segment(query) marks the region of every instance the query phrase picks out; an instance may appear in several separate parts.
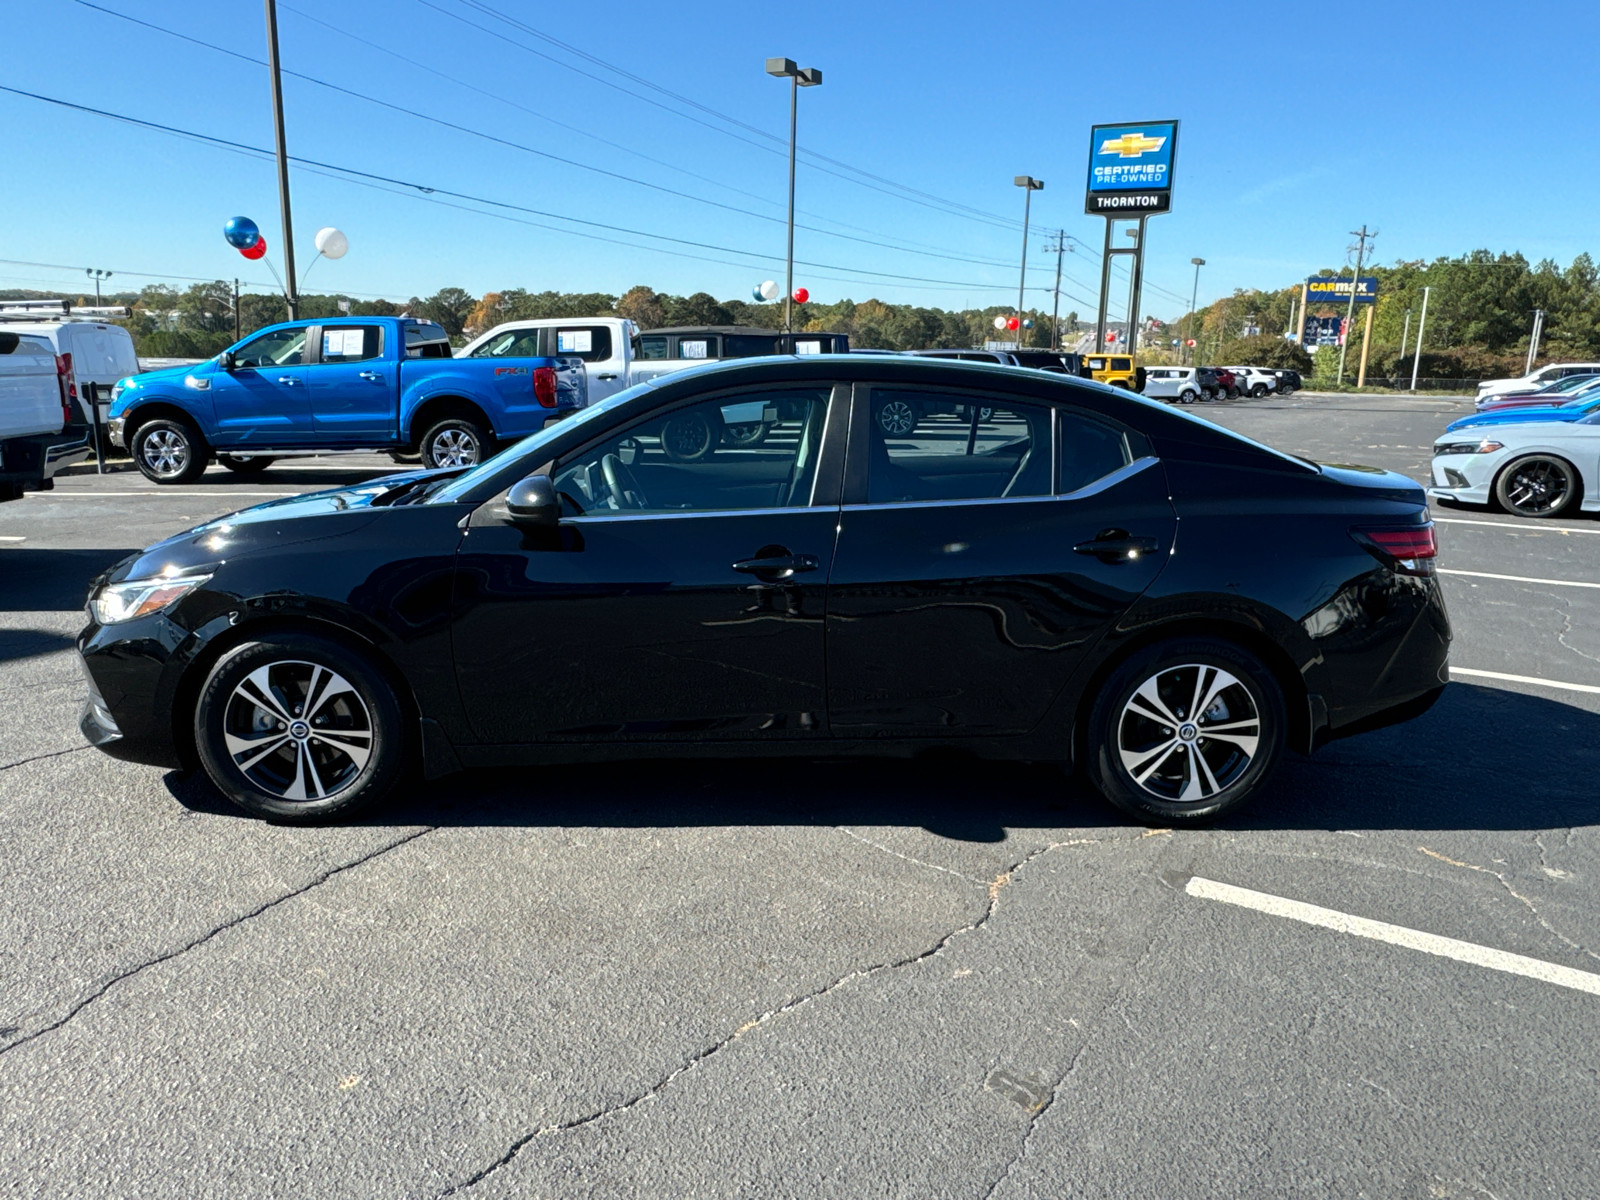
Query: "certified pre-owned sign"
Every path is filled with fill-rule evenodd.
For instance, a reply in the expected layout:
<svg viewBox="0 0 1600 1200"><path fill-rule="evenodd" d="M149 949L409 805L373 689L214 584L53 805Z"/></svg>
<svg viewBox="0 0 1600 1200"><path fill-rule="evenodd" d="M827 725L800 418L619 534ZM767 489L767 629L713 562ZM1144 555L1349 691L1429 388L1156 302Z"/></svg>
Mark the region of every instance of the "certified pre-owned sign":
<svg viewBox="0 0 1600 1200"><path fill-rule="evenodd" d="M1133 217L1170 211L1178 122L1174 120L1092 126L1086 205L1086 212L1096 215Z"/></svg>

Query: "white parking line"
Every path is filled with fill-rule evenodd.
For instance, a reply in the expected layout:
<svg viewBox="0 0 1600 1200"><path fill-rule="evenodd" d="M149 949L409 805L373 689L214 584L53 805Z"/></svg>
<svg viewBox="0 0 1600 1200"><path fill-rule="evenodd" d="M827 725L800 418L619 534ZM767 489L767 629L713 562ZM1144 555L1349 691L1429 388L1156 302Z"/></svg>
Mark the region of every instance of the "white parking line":
<svg viewBox="0 0 1600 1200"><path fill-rule="evenodd" d="M1562 682L1533 677L1489 671L1463 668L1451 665L1449 669L1452 675L1460 675L1516 682L1555 689L1594 694L1600 694L1600 686Z"/></svg>
<svg viewBox="0 0 1600 1200"><path fill-rule="evenodd" d="M1431 518L1435 524L1455 524L1488 527L1519 533L1530 533L1551 532L1596 535L1600 535L1600 528L1580 528L1548 525L1537 523L1514 523L1510 521L1493 521L1443 517L1435 515Z"/></svg>
<svg viewBox="0 0 1600 1200"><path fill-rule="evenodd" d="M1599 975L1492 948L1356 916L1310 904L1193 876L1184 888L1189 895L1225 903L1327 929L1562 986L1600 996Z"/></svg>
<svg viewBox="0 0 1600 1200"><path fill-rule="evenodd" d="M139 497L181 498L185 499L206 498L226 499L233 497L281 497L308 494L294 491L230 491L223 492L193 491L70 491L57 488L48 492L29 492L27 496L38 498L104 498Z"/></svg>
<svg viewBox="0 0 1600 1200"><path fill-rule="evenodd" d="M1438 574L1461 576L1553 586L1574 587L1600 589L1600 583L1558 580L1497 574L1453 569L1437 568Z"/></svg>

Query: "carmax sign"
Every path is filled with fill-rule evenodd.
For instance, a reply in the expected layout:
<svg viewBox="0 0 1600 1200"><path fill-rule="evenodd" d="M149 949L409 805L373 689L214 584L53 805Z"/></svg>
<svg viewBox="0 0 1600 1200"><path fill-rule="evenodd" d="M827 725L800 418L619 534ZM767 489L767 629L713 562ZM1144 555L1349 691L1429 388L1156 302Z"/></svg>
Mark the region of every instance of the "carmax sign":
<svg viewBox="0 0 1600 1200"><path fill-rule="evenodd" d="M1305 295L1308 308L1320 304L1349 305L1352 289L1352 280L1348 278L1317 276L1306 280ZM1378 281L1376 277L1361 277L1356 281L1355 300L1356 304L1375 304L1378 290Z"/></svg>

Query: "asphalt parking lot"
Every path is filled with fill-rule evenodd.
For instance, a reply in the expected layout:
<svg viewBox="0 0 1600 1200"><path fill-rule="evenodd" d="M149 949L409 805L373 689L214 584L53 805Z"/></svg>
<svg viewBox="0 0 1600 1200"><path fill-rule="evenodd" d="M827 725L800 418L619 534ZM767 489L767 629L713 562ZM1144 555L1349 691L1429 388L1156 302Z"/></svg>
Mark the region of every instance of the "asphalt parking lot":
<svg viewBox="0 0 1600 1200"><path fill-rule="evenodd" d="M272 827L238 814L201 778L119 763L85 747L75 727L83 684L72 648L89 576L136 547L247 503L395 470L376 456L281 464L248 481L214 468L199 486L157 489L132 472L73 476L0 512L0 856L0 1193L33 1197L667 1197L1513 1197L1594 1195L1600 1153L1600 519L1531 522L1478 510L1437 510L1456 681L1423 719L1286 761L1274 787L1246 813L1201 832L1142 829L1052 768L961 761L789 762L754 779L742 763L681 762L469 773L420 789L398 809L325 830ZM1466 400L1299 396L1193 410L1291 453L1388 467L1424 479L1433 437Z"/></svg>

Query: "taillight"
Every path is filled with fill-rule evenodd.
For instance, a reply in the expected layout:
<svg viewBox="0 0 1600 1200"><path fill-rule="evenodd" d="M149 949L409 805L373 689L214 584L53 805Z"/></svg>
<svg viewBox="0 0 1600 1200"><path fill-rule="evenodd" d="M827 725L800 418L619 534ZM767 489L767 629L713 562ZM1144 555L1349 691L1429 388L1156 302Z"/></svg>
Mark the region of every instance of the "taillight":
<svg viewBox="0 0 1600 1200"><path fill-rule="evenodd" d="M1438 550L1434 526L1430 521L1426 525L1391 528L1360 528L1351 530L1351 535L1377 557L1398 573L1416 575L1434 575Z"/></svg>
<svg viewBox="0 0 1600 1200"><path fill-rule="evenodd" d="M62 412L64 426L72 424L73 412L69 397L75 394L75 387L70 381L71 361L71 354L55 355L58 379L58 389Z"/></svg>
<svg viewBox="0 0 1600 1200"><path fill-rule="evenodd" d="M555 408L557 403L557 377L555 367L542 366L533 369L533 389L535 397L540 405L547 408Z"/></svg>

